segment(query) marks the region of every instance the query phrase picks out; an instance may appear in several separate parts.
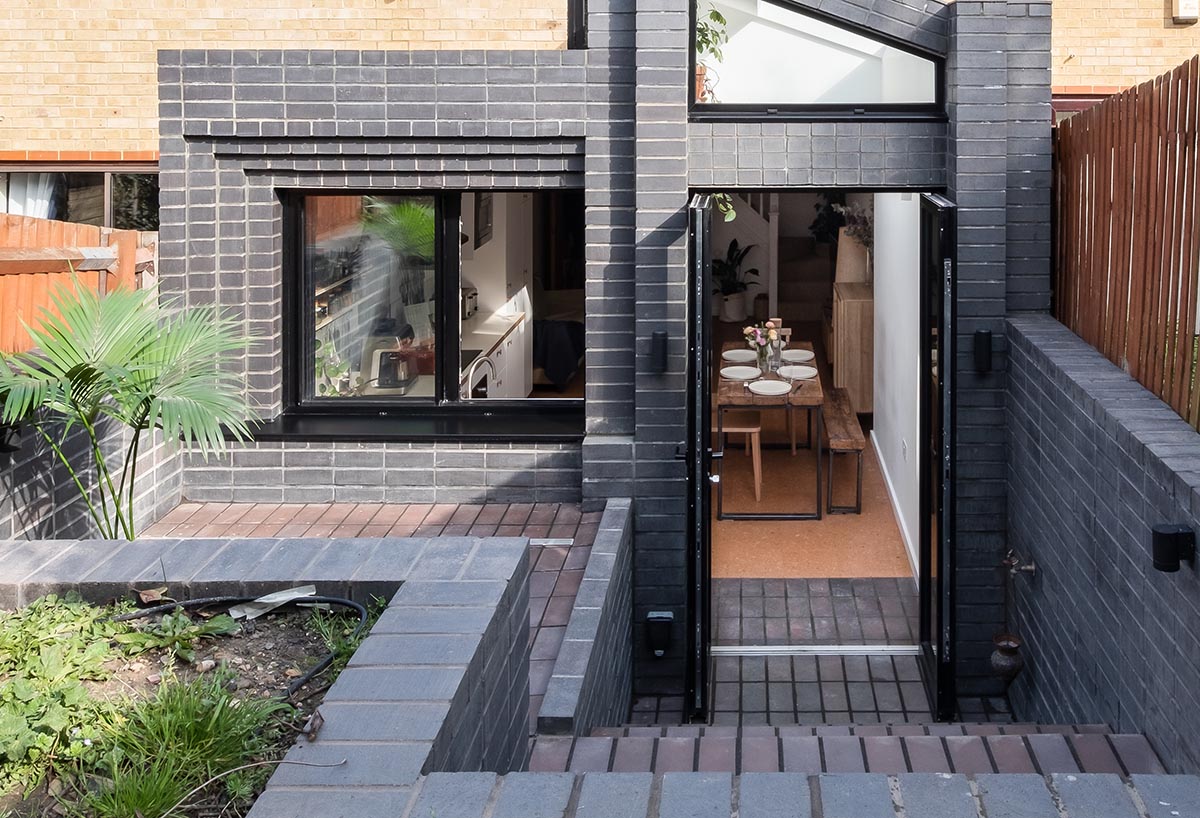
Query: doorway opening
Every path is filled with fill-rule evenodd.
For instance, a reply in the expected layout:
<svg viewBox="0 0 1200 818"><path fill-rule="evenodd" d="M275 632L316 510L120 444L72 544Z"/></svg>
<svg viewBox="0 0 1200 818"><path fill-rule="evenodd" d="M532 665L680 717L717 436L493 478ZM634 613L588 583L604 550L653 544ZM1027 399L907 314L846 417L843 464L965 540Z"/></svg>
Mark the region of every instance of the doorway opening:
<svg viewBox="0 0 1200 818"><path fill-rule="evenodd" d="M693 707L715 723L749 724L930 721L948 708L948 642L942 634L944 601L937 561L951 555L935 543L944 533L932 517L946 512L943 409L937 363L951 301L934 298L953 283L938 260L949 259L949 224L932 203L950 203L918 192L813 190L722 193L693 199L693 366L704 374L694 396L693 446L702 449L692 472L706 483L692 492L696 544L693 601L701 616Z"/></svg>

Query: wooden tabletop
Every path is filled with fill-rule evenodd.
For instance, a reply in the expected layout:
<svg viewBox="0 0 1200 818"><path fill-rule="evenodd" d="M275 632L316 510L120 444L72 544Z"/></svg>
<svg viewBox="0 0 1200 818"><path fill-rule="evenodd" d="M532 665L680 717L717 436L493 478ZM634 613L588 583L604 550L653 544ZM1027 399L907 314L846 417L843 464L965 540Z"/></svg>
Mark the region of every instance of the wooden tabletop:
<svg viewBox="0 0 1200 818"><path fill-rule="evenodd" d="M743 381L733 381L720 377L718 369L716 403L717 407L738 406L784 407L788 405L804 408L823 407L824 395L819 374L810 380L796 381L791 393L778 396L764 396L751 393ZM789 348L796 349L813 350L812 342L798 341L790 344ZM734 341L725 343L721 351L746 348L745 344ZM758 379L773 380L785 380L775 373L766 372ZM733 365L721 360L721 367Z"/></svg>

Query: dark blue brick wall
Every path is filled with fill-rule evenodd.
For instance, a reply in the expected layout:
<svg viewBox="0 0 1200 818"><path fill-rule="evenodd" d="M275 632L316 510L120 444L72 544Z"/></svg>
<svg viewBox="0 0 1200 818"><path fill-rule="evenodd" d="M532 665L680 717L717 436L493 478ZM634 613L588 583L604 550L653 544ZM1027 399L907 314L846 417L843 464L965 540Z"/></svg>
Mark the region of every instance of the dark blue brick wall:
<svg viewBox="0 0 1200 818"><path fill-rule="evenodd" d="M1157 523L1185 523L1200 531L1200 436L1167 406L1055 320L1045 315L1014 318L1008 322L1011 357L1006 415L1010 453L1007 475L1009 543L1023 559L1036 561L1036 574L1012 579L1008 624L1025 641L1026 669L1010 691L1020 719L1053 723L1107 723L1118 732L1146 734L1171 773L1200 771L1200 605L1200 573L1193 564L1174 574L1157 573L1150 564L1150 529Z"/></svg>

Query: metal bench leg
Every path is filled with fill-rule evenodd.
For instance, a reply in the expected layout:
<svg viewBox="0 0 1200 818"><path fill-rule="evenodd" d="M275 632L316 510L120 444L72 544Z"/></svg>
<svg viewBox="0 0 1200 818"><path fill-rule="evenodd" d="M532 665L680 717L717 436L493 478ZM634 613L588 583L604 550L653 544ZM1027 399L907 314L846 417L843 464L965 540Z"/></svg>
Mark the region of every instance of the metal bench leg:
<svg viewBox="0 0 1200 818"><path fill-rule="evenodd" d="M827 506L829 514L861 514L862 505L863 455L862 451L855 452L857 469L856 480L856 494L854 506L835 506L833 502L833 475L834 451L830 449L828 500ZM846 455L850 452L841 452Z"/></svg>

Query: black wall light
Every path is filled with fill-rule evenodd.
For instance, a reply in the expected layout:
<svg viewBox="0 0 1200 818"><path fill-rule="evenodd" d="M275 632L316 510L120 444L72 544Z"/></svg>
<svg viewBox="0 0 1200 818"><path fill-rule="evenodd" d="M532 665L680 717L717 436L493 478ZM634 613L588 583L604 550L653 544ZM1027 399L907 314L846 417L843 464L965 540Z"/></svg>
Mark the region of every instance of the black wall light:
<svg viewBox="0 0 1200 818"><path fill-rule="evenodd" d="M991 330L977 330L974 334L974 342L973 346L975 370L981 373L991 372L992 367L993 336Z"/></svg>
<svg viewBox="0 0 1200 818"><path fill-rule="evenodd" d="M1163 524L1152 527L1152 553L1153 567L1160 572L1179 572L1181 561L1194 562L1196 548L1194 531L1186 525Z"/></svg>
<svg viewBox="0 0 1200 818"><path fill-rule="evenodd" d="M646 616L645 624L646 630L646 643L656 658L663 658L670 648L672 639L671 635L674 618L673 612L663 611L649 611Z"/></svg>
<svg viewBox="0 0 1200 818"><path fill-rule="evenodd" d="M651 333L650 344L650 370L655 373L666 373L668 365L668 336L666 331L655 331Z"/></svg>

